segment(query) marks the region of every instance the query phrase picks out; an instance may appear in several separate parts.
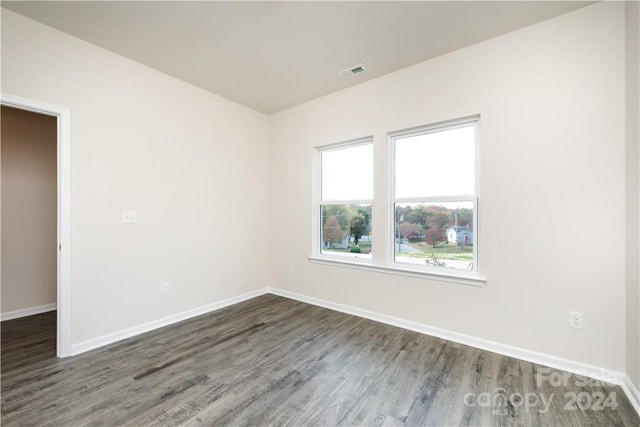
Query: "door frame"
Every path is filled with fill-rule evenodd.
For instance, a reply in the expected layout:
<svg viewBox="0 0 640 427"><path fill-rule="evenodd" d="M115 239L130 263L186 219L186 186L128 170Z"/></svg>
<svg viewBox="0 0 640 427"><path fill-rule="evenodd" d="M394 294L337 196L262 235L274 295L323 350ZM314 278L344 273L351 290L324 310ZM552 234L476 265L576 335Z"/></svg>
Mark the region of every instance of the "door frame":
<svg viewBox="0 0 640 427"><path fill-rule="evenodd" d="M71 169L71 148L70 144L71 126L71 109L5 93L0 93L0 105L57 117L57 241L58 245L57 258L57 357L71 356L71 260Z"/></svg>

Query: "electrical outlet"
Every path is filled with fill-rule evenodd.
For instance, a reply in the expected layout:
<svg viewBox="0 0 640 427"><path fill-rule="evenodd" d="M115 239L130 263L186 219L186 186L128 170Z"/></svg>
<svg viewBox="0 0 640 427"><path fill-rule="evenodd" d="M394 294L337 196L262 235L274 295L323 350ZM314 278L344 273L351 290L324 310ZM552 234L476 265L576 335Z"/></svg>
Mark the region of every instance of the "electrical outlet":
<svg viewBox="0 0 640 427"><path fill-rule="evenodd" d="M125 224L132 224L137 223L137 211L135 210L122 210L121 215L121 222Z"/></svg>
<svg viewBox="0 0 640 427"><path fill-rule="evenodd" d="M165 295L170 293L170 282L162 282L161 285L161 294Z"/></svg>
<svg viewBox="0 0 640 427"><path fill-rule="evenodd" d="M569 314L569 327L577 329L584 329L584 317L583 313L571 311Z"/></svg>
<svg viewBox="0 0 640 427"><path fill-rule="evenodd" d="M292 276L296 275L295 274L295 270L293 265L290 265L289 268L289 274Z"/></svg>

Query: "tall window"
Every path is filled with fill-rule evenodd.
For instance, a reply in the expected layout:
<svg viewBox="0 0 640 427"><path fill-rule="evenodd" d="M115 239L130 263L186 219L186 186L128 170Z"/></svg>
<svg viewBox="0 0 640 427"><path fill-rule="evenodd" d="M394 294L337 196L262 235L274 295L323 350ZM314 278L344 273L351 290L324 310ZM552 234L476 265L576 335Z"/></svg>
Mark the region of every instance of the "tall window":
<svg viewBox="0 0 640 427"><path fill-rule="evenodd" d="M320 190L319 211L320 222L319 239L320 253L338 257L371 258L372 245L371 220L371 207L373 196L373 147L371 138L318 149L320 165Z"/></svg>
<svg viewBox="0 0 640 427"><path fill-rule="evenodd" d="M477 260L476 179L476 148L478 120L468 120L455 123L426 127L411 131L395 133L391 137L393 153L393 185L392 192L393 244L392 255L395 263L443 270L452 269L477 271Z"/></svg>

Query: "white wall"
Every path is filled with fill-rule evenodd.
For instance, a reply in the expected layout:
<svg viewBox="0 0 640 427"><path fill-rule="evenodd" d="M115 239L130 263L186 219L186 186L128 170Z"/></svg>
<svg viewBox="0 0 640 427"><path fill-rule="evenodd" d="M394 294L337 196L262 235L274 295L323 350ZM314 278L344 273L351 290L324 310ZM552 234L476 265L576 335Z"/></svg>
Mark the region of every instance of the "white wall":
<svg viewBox="0 0 640 427"><path fill-rule="evenodd" d="M640 162L640 3L628 1L626 5L626 151L626 178L627 222L626 286L626 372L639 390L640 388L640 222L640 176L639 172Z"/></svg>
<svg viewBox="0 0 640 427"><path fill-rule="evenodd" d="M2 13L2 92L71 108L71 218L72 344L78 343L264 287L268 278L268 251L256 251L255 247L267 242L267 120L266 116L4 9ZM138 209L138 224L130 225L120 224L120 211L127 208ZM172 293L160 295L161 281L172 281Z"/></svg>
<svg viewBox="0 0 640 427"><path fill-rule="evenodd" d="M54 304L57 298L57 129L56 118L3 106L1 110L1 195L2 199L1 220L2 271L1 310L3 314L10 312Z"/></svg>
<svg viewBox="0 0 640 427"><path fill-rule="evenodd" d="M625 173L625 152L631 142L625 135L625 4L601 3L435 59L268 117L3 9L2 14L2 92L72 108L72 340L74 344L272 284L285 289L495 341L618 370L626 369L638 384L635 362L640 336L632 335L637 307L631 301L625 308L625 296L638 291L633 279L633 244L620 231L640 193L629 193L631 172ZM480 265L489 282L482 288L312 264L306 259L311 251L311 181L312 147L374 134L377 169L385 166L386 132L481 113ZM386 222L386 182L378 177L373 222L380 231ZM578 332L567 327L569 309L585 312L586 329ZM139 224L121 225L118 218L123 208L137 208ZM159 284L166 280L172 281L172 294L160 296ZM578 230L569 242L556 239L566 228ZM268 250L255 251L255 242L268 242ZM295 266L295 276L289 276L289 265ZM245 262L248 249L252 268ZM383 235L374 243L383 247Z"/></svg>
<svg viewBox="0 0 640 427"><path fill-rule="evenodd" d="M600 3L417 65L276 114L270 118L270 183L274 201L271 205L272 285L299 293L474 336L616 370L625 369L625 237L625 120L624 3ZM484 288L314 264L306 260L311 251L311 165L314 146L374 135L376 169L385 168L386 132L480 113L481 117L479 240L481 272L489 278ZM373 219L375 230L383 230L387 221L384 201L387 197L385 181L377 178ZM584 331L567 328L570 309L585 313ZM384 244L382 233L374 231L378 248ZM295 239L280 238L283 229ZM295 267L295 276L289 275L289 264Z"/></svg>

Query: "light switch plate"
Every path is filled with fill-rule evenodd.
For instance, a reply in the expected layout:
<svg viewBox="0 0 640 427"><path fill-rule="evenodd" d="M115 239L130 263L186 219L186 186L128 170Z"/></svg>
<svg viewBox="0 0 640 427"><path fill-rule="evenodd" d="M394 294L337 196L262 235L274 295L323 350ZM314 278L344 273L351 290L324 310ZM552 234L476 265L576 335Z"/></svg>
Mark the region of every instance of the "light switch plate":
<svg viewBox="0 0 640 427"><path fill-rule="evenodd" d="M135 210L122 210L121 218L121 222L124 223L128 224L137 223L137 211Z"/></svg>

